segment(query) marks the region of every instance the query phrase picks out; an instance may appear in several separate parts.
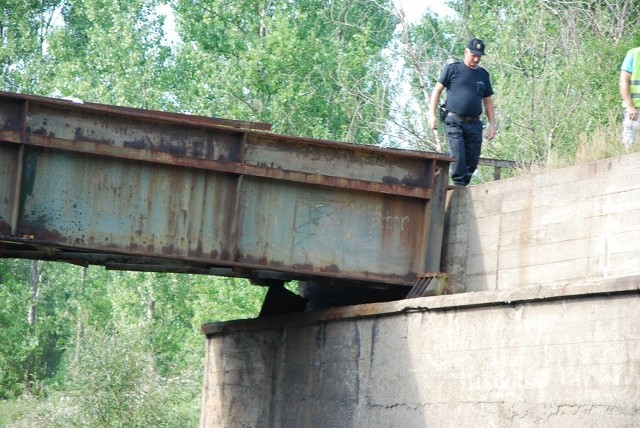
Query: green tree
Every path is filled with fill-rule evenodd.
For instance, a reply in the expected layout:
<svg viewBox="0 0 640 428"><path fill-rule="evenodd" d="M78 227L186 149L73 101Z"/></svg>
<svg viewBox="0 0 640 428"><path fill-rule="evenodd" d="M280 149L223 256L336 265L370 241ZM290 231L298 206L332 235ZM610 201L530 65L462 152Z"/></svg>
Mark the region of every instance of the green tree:
<svg viewBox="0 0 640 428"><path fill-rule="evenodd" d="M84 268L60 263L37 263L38 299L32 299L31 279L33 263L27 260L0 260L0 293L3 303L0 307L0 325L5 333L0 344L0 383L1 399L15 398L25 392L25 379L29 387L29 395L51 397L21 422L29 426L48 426L52 421L61 426L147 426L151 420L154 426L192 426L197 419L204 358L204 338L199 330L202 323L257 316L266 290L262 287L252 286L245 280L198 275L112 271L99 267ZM33 302L37 305L37 312L31 311Z"/></svg>
<svg viewBox="0 0 640 428"><path fill-rule="evenodd" d="M0 328L2 332L2 340L0 340L0 399L16 398L24 391L24 367L27 356L26 347L24 341L25 333L28 329L27 310L29 299L29 288L19 279L28 277L30 266L22 261L9 260L0 262L0 301L4 303L0 304Z"/></svg>
<svg viewBox="0 0 640 428"><path fill-rule="evenodd" d="M42 68L45 63L46 42L54 26L55 12L62 0L5 0L0 5L0 39L2 48L0 50L0 66L2 70L2 87L6 90L30 92L38 86L38 70Z"/></svg>
<svg viewBox="0 0 640 428"><path fill-rule="evenodd" d="M2 370L0 377L0 398L14 397L20 393L38 394L42 392L42 385L54 380L62 363L65 348L69 342L72 329L69 323L69 299L78 283L74 274L69 271L67 264L35 262L20 260L3 260L0 266L0 294L3 304L0 308L0 326L3 330L3 339L0 346L0 366Z"/></svg>
<svg viewBox="0 0 640 428"><path fill-rule="evenodd" d="M317 0L295 1L276 0L255 2L230 0L206 1L181 1L177 3L176 11L182 44L177 55L179 82L190 82L175 92L178 99L193 99L189 94L197 94L196 109L204 114L273 123L275 132L369 144L380 142L380 123L384 121L387 89L380 77L385 65L380 54L391 38L396 21L389 8L391 2L347 1L325 2Z"/></svg>
<svg viewBox="0 0 640 428"><path fill-rule="evenodd" d="M396 10L401 30L398 37L390 46L390 59L401 66L389 74L388 78L394 79L398 85L407 87L402 96L390 99L387 138L392 142L388 145L398 145L415 149L439 152L446 151L445 143L439 135L428 128L429 101L433 88L443 66L457 55L456 38L451 29L456 24L449 18L442 18L430 13L426 14L420 22L412 25L402 10Z"/></svg>
<svg viewBox="0 0 640 428"><path fill-rule="evenodd" d="M86 101L153 109L170 109L174 107L167 89L171 73L171 49L163 44L163 17L156 12L157 0L136 0L123 2L115 0L66 0L61 10L62 25L56 27L48 39L47 60L42 70L36 74L39 80L35 94L74 97Z"/></svg>

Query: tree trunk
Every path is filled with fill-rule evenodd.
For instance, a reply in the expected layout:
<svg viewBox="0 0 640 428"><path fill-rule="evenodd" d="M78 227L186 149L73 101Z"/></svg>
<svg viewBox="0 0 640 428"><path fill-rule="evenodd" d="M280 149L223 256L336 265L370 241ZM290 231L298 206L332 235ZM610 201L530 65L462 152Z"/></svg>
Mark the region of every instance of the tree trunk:
<svg viewBox="0 0 640 428"><path fill-rule="evenodd" d="M30 343L36 333L35 326L37 319L38 302L40 290L39 287L39 272L37 262L36 260L31 260L30 267L30 291L31 291L27 317L29 327L25 339L27 345L27 349L31 348ZM26 395L32 390L33 384L33 375L34 359L33 354L31 351L30 353L25 361L24 374L24 391Z"/></svg>
<svg viewBox="0 0 640 428"><path fill-rule="evenodd" d="M83 274L79 299L78 304L76 310L76 334L74 356L73 361L75 365L79 362L80 356L81 346L83 338L84 322L84 311L82 305L87 275L87 270L86 266L83 270Z"/></svg>

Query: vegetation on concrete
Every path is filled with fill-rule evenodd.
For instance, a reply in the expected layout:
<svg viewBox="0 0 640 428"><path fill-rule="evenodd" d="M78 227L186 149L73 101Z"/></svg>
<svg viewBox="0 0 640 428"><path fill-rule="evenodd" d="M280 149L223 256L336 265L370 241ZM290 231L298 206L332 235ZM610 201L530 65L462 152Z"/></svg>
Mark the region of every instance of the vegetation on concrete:
<svg viewBox="0 0 640 428"><path fill-rule="evenodd" d="M459 58L468 37L482 37L487 43L487 54L482 63L493 75L499 130L497 138L485 144L483 156L516 161L527 167L510 172L516 174L624 154L618 142L621 108L617 86L619 65L627 48L640 45L640 0L585 1L577 2L526 0L449 1L455 14L445 17L429 14L417 21L409 21L391 0L372 1L276 0L99 0L7 0L1 4L0 89L44 96L70 97L84 101L270 123L276 133L383 146L446 152L446 144L426 128L427 99L443 64ZM197 426L204 347L199 328L202 323L257 316L265 290L237 279L169 274L118 272L53 263L0 259L0 425L16 427L81 426ZM480 170L475 182L489 180L493 171ZM166 31L169 18L175 19L175 31Z"/></svg>

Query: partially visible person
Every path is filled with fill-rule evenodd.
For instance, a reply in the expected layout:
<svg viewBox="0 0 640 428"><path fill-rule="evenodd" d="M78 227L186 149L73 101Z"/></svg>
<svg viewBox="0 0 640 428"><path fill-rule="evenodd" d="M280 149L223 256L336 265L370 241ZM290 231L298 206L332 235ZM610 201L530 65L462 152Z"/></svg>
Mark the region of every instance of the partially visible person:
<svg viewBox="0 0 640 428"><path fill-rule="evenodd" d="M468 186L479 161L483 137L483 124L480 117L484 108L488 122L486 138L492 140L496 133L495 113L493 101L493 91L489 73L479 65L482 57L485 53L485 44L482 40L473 38L468 43L464 51L464 57L462 61L452 63L444 67L435 86L430 101L429 110L429 124L432 129L437 129L438 123L437 111L442 91L447 88L447 97L444 104L441 117L445 125L446 133L450 154L455 160L451 165L451 178L454 186Z"/></svg>
<svg viewBox="0 0 640 428"><path fill-rule="evenodd" d="M629 50L625 56L620 69L619 86L620 94L622 98L624 110L623 117L623 125L621 141L624 146L628 148L636 143L640 126L640 119L638 111L640 107L640 46Z"/></svg>

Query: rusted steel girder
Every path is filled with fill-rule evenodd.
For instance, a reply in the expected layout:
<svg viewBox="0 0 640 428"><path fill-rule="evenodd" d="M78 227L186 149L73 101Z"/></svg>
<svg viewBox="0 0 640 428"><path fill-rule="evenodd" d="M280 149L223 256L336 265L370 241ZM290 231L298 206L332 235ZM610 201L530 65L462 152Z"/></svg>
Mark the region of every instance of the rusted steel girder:
<svg viewBox="0 0 640 428"><path fill-rule="evenodd" d="M419 273L439 270L448 168L452 159L442 154L399 150L279 135L269 132L269 125L94 104L84 104L56 99L0 92L0 257L56 260L85 265L93 264L115 269L200 273L244 277L258 281L268 278L380 286L413 285Z"/></svg>

